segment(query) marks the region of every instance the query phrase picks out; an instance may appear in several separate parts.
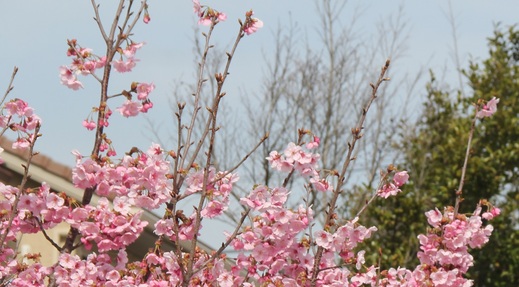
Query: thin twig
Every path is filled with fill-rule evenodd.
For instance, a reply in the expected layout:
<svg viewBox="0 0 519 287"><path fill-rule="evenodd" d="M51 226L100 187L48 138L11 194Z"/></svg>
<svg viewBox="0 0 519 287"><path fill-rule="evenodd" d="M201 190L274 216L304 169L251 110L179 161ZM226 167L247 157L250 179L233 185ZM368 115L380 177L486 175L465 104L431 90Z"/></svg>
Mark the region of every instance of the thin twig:
<svg viewBox="0 0 519 287"><path fill-rule="evenodd" d="M231 243L240 233L240 229L248 215L250 211L249 207L247 210L243 212L241 217L234 230L233 235L229 236L225 243L222 243L221 247L205 262L198 268L193 271L193 274L195 274L204 268L211 262L222 254L222 253Z"/></svg>
<svg viewBox="0 0 519 287"><path fill-rule="evenodd" d="M41 221L37 218L35 218L35 219L39 226L44 236L51 245L55 247L58 251L61 251L63 249L57 244L52 240L53 239L49 237L43 226Z"/></svg>
<svg viewBox="0 0 519 287"><path fill-rule="evenodd" d="M94 20L95 20L99 27L99 29L106 43L108 40L108 36L107 36L104 28L101 21L99 11L99 5L95 3L95 0L91 0L92 5L94 10L95 16Z"/></svg>
<svg viewBox="0 0 519 287"><path fill-rule="evenodd" d="M214 29L215 22L210 27L208 33L202 33L205 37L205 45L201 60L199 66L197 85L196 90L194 94L195 99L194 104L194 108L190 123L187 129L187 133L183 155L180 160L180 167L184 167L184 163L188 156L188 153L192 144L191 139L195 124L198 113L200 109L199 103L200 101L202 88L203 84L206 80L204 78L204 72L208 54L209 50L211 47L210 42L210 38ZM182 179L180 179L179 182L174 183L180 187L179 183L181 183ZM197 151L195 152L192 158L196 158ZM194 160L187 166L189 168Z"/></svg>
<svg viewBox="0 0 519 287"><path fill-rule="evenodd" d="M10 81L2 99L0 103L0 105L4 105L3 104L9 93L13 90L14 86L13 85L14 79L18 71L18 67L15 66L13 69L13 70Z"/></svg>
<svg viewBox="0 0 519 287"><path fill-rule="evenodd" d="M475 128L475 125L477 118L476 114L477 116L478 108L476 104L476 109L474 118L472 119L467 146L464 162L462 169L462 172L458 189L456 192L456 197L454 211L454 215L453 219L455 219L458 213L459 209L459 205L462 199L462 192L464 184L466 173L468 162L470 155L471 143L472 141Z"/></svg>
<svg viewBox="0 0 519 287"><path fill-rule="evenodd" d="M372 92L371 97L363 109L356 127L352 129L352 140L348 144L348 152L340 174L331 200L328 206L328 210L326 214L326 219L324 225L325 228L331 228L334 219L337 200L342 191L342 188L345 183L345 175L351 162L354 158L352 156L356 143L362 136L362 132L367 113L372 103L377 97L378 89L382 83L388 80L385 76L390 64L390 60L388 59L382 68L376 84L370 84L372 88ZM315 287L317 283L317 277L320 270L319 268L324 249L323 247L319 246L314 261L314 265L312 271L311 286Z"/></svg>
<svg viewBox="0 0 519 287"><path fill-rule="evenodd" d="M371 203L377 196L377 193L382 187L383 186L388 174L386 174L380 181L380 182L373 195L372 196L357 213L354 218L358 218L367 208Z"/></svg>
<svg viewBox="0 0 519 287"><path fill-rule="evenodd" d="M216 125L217 115L219 104L225 93L222 92L223 86L228 75L232 59L240 41L244 37L243 26L242 24L234 44L230 52L227 53L227 62L225 67L223 73L215 75L217 83L217 90L213 102L212 108L210 110L210 115L206 123L206 126L193 155L190 161L189 167L194 163L197 155L201 149L204 141L209 132L211 132L210 137L206 163L204 169L204 178L202 188L202 194L198 206L195 210L196 215L194 229L199 230L202 219L201 213L206 197L206 189L209 182L209 169L212 163L212 151L214 147L217 129ZM195 251L198 240L198 234L195 233L191 242L190 259L188 262L186 276L182 285L187 286L191 277L193 274L193 268ZM213 27L217 22L217 20L213 20Z"/></svg>

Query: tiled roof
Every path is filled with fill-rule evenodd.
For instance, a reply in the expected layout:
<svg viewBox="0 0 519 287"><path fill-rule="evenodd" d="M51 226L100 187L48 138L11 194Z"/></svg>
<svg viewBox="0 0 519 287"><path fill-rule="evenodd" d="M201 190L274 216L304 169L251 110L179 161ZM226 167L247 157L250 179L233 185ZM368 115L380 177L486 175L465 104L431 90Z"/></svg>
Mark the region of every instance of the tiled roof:
<svg viewBox="0 0 519 287"><path fill-rule="evenodd" d="M67 180L67 181L71 181L72 175L72 171L71 167L65 165L57 162L53 160L49 157L43 154L40 153L32 158L32 164L37 166L55 175ZM12 146L13 142L5 137L1 136L0 139L0 145L5 151L24 159L28 157L30 151L26 150L13 149Z"/></svg>

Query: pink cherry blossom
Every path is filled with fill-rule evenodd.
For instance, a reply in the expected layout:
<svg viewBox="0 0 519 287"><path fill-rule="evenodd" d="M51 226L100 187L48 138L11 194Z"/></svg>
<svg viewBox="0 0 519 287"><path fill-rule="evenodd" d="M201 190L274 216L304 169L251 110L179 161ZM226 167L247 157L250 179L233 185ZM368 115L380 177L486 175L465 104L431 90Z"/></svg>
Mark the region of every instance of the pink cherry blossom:
<svg viewBox="0 0 519 287"><path fill-rule="evenodd" d="M252 10L251 10L246 13L246 20L244 24L243 25L243 31L248 35L250 35L254 33L259 29L263 27L263 22L257 18L253 18L252 15L254 14Z"/></svg>
<svg viewBox="0 0 519 287"><path fill-rule="evenodd" d="M60 74L61 84L62 84L74 90L78 90L79 88L83 88L83 86L81 82L77 80L77 77L65 66L61 66L60 69Z"/></svg>
<svg viewBox="0 0 519 287"><path fill-rule="evenodd" d="M146 12L143 18L143 22L146 24L148 24L151 20L151 18L149 14L147 13Z"/></svg>
<svg viewBox="0 0 519 287"><path fill-rule="evenodd" d="M31 143L30 142L27 138L19 138L12 144L12 148L14 149L18 149L22 150L27 149L29 148Z"/></svg>
<svg viewBox="0 0 519 287"><path fill-rule="evenodd" d="M200 4L199 0L193 0L193 10L194 12L199 18L198 24L206 26L208 26L212 25L213 21L215 21L215 23L224 21L227 19L227 15L224 13L218 11L209 7L204 6Z"/></svg>
<svg viewBox="0 0 519 287"><path fill-rule="evenodd" d="M145 43L143 42L139 42L141 43L132 43L129 45L122 51L123 55L129 59L132 58L134 58L136 51L143 47Z"/></svg>
<svg viewBox="0 0 519 287"><path fill-rule="evenodd" d="M400 187L406 183L407 183L408 179L409 179L409 175L408 175L407 171L401 171L394 174L393 180L396 186L399 187Z"/></svg>
<svg viewBox="0 0 519 287"><path fill-rule="evenodd" d="M146 83L139 83L136 88L137 94L138 99L142 101L146 100L151 92L154 90L155 86L153 83L148 84Z"/></svg>
<svg viewBox="0 0 519 287"><path fill-rule="evenodd" d="M429 224L434 227L438 227L440 224L443 217L442 213L436 208L433 210L431 210L425 213L426 216Z"/></svg>
<svg viewBox="0 0 519 287"><path fill-rule="evenodd" d="M312 184L317 191L324 192L333 190L333 187L330 182L329 183L326 179L322 179L317 177L314 177L310 179L310 183L312 183Z"/></svg>
<svg viewBox="0 0 519 287"><path fill-rule="evenodd" d="M96 124L93 120L83 120L82 124L84 128L85 127L88 130L93 130L95 129L97 125Z"/></svg>
<svg viewBox="0 0 519 287"><path fill-rule="evenodd" d="M495 97L494 97L489 101L477 112L476 117L481 118L479 119L486 117L491 117L497 110L497 104L499 103L499 99Z"/></svg>
<svg viewBox="0 0 519 287"><path fill-rule="evenodd" d="M317 245L322 247L326 249L330 248L332 245L332 235L325 231L321 230L320 230L315 233L316 243Z"/></svg>
<svg viewBox="0 0 519 287"><path fill-rule="evenodd" d="M200 3L199 0L194 0L192 1L193 3L193 12L198 15L200 16L202 11L202 8Z"/></svg>
<svg viewBox="0 0 519 287"><path fill-rule="evenodd" d="M142 104L140 102L127 100L122 106L116 109L118 111L125 117L130 117L137 116L142 108Z"/></svg>
<svg viewBox="0 0 519 287"><path fill-rule="evenodd" d="M309 150L314 149L318 147L320 143L320 138L316 136L314 136L312 142L307 143L306 148Z"/></svg>
<svg viewBox="0 0 519 287"><path fill-rule="evenodd" d="M401 191L395 184L391 183L385 183L377 192L378 197L387 198L391 196L394 196L401 192Z"/></svg>
<svg viewBox="0 0 519 287"><path fill-rule="evenodd" d="M133 58L129 58L125 60L125 61L121 59L112 61L111 63L116 70L121 73L129 72L136 66L136 62L140 60L138 60Z"/></svg>

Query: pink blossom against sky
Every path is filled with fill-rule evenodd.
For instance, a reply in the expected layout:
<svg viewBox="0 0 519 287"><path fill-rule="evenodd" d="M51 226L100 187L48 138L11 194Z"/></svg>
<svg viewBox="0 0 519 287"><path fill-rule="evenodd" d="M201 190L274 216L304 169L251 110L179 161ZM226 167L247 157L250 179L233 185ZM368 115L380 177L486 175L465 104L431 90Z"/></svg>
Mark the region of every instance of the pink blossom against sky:
<svg viewBox="0 0 519 287"><path fill-rule="evenodd" d="M94 134L81 126L93 107L98 104L98 85L92 78L81 78L84 88L73 91L60 84L59 67L70 63L66 55L68 39L77 39L80 46L91 48L93 53L100 54L104 52L102 40L94 20L90 1L55 0L51 1L26 0L22 1L3 1L2 8L5 12L0 19L0 26L10 29L0 29L0 41L2 48L0 55L0 91L5 91L14 65L20 68L10 97L24 98L44 122L36 149L58 161L73 166L75 157L69 152L76 149L85 155L91 151ZM169 103L178 80L194 82L195 59L193 52L193 28L197 26L198 17L194 15L192 1L181 1L149 1L149 11L151 19L148 25L139 23L134 31L136 42L147 42L135 55L139 60L132 72L121 74L115 73L111 79L112 95L128 88L135 81L155 84L155 88L149 97L155 105L146 115L152 122L163 127L159 132L172 134L173 124ZM247 89L249 94L260 93L267 62L272 56L275 31L279 25L288 25L289 18L298 24L300 38L308 37L313 49L320 49L319 35L316 31L319 21L314 2L310 0L212 0L202 2L227 14L227 20L218 24L215 34L215 44L228 49L235 37L238 27L237 18L244 19L244 14L252 8L255 16L263 21L264 27L242 41L235 56L229 79L224 89L228 93L224 101L237 102L244 101L241 91ZM421 69L433 69L438 73L439 79L452 87L457 87L457 80L452 76L455 67L452 63L452 31L446 16L449 1L371 1L353 0L347 2L340 22L347 28L357 11L358 22L352 29L361 34L364 40L376 42L377 22L396 14L401 8L408 32L407 48L401 61L392 63L392 78L402 78L407 74L412 75ZM494 23L501 22L503 28L518 22L519 2L502 0L487 1L479 0L459 0L451 2L458 29L458 46L463 68L471 57L482 59L487 56L486 38L492 35ZM149 126L144 117L124 118L117 113L112 116L107 131L119 155L136 145L144 150L157 139L147 130ZM99 1L102 17L107 20L116 1ZM124 103L121 97L109 103L113 111ZM426 94L423 81L418 88L417 99ZM378 69L388 55L380 55L381 61L373 68ZM236 113L245 112L233 103ZM208 27L200 27L202 32Z"/></svg>
<svg viewBox="0 0 519 287"><path fill-rule="evenodd" d="M0 41L2 45L0 56L0 90L4 90L8 82L13 66L19 66L19 71L11 97L24 98L36 111L45 122L41 130L44 136L39 140L37 149L63 163L73 165L73 155L62 151L77 149L84 153L89 153L93 142L93 134L82 127L82 121L88 117L91 107L96 105L98 88L94 80L82 78L83 89L73 91L61 85L59 78L59 66L68 64L66 40L75 38L82 47L92 48L94 54L104 52L100 35L93 20L93 12L89 1L75 1L63 0L47 1L27 0L3 2L2 9L7 12L0 18L0 25L10 29L0 29ZM190 82L194 73L193 30L198 19L193 13L192 1L152 1L149 5L151 20L147 26L140 22L135 31L135 42L147 42L138 52L137 57L140 61L131 73L119 74L112 78L113 92L129 87L132 81L153 82L156 88L150 96L155 105L147 115L152 121L165 127L172 124L168 101L176 85L175 79ZM227 21L220 23L215 32L216 44L228 48L236 35L238 18L244 19L244 13L252 8L255 16L263 21L264 27L254 34L243 39L236 56L226 88L226 101L242 102L240 90L247 89L251 94L261 92L261 80L273 50L274 32L279 24L285 26L290 18L301 28L300 37L307 36L319 49L316 28L319 23L314 1L306 0L273 1L211 0L201 2L227 14ZM368 38L376 33L376 21L396 14L401 7L409 31L406 52L400 62L393 63L394 77L403 77L405 73L412 74L422 68L435 70L440 74L453 72L452 57L452 32L446 16L449 1L364 1L356 0L347 2L341 21L345 26L349 24L357 10L358 26L351 28ZM451 2L458 29L458 45L463 67L471 57L482 59L487 54L486 38L492 34L494 23L501 22L504 28L518 21L519 2L505 1L460 0ZM145 147L154 139L151 132L146 132L148 125L143 117L125 119L117 115L112 118L108 132L120 154L135 145ZM101 1L101 17L108 17L114 8L111 2ZM111 103L112 110L122 105L123 99ZM457 86L457 81L446 76L448 85ZM164 128L163 133L171 133L171 128Z"/></svg>

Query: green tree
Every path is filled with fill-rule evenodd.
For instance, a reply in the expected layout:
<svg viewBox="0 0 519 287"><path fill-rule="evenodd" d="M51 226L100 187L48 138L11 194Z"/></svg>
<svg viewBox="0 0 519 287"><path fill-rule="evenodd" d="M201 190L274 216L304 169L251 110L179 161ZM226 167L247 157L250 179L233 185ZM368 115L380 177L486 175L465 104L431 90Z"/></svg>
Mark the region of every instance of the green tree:
<svg viewBox="0 0 519 287"><path fill-rule="evenodd" d="M493 221L494 231L489 243L484 249L473 252L476 264L469 270L469 277L475 280L475 286L519 286L519 102L519 30L513 26L505 30L497 26L494 34L489 40L489 58L479 63L473 60L463 73L469 83L470 95L463 96L461 92L452 93L439 87L433 73L427 88L427 97L422 115L414 127L402 126L402 141L399 146L403 161L397 167L410 170L412 181L404 190L403 194L370 208L364 220L379 227L378 242L369 247L382 246L382 265L417 266L416 252L418 248L417 234L425 232L425 211L438 207L454 205L455 192L459 185L471 121L474 116L474 104L480 99L499 98L498 111L493 117L477 122L463 193L460 212L471 212L481 198L488 199L502 210L502 215Z"/></svg>

